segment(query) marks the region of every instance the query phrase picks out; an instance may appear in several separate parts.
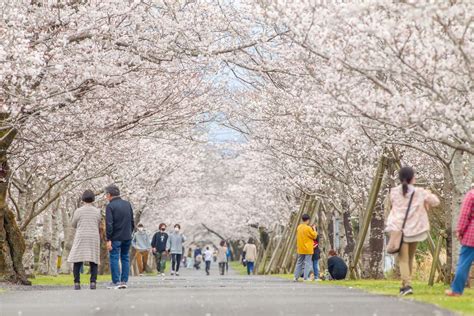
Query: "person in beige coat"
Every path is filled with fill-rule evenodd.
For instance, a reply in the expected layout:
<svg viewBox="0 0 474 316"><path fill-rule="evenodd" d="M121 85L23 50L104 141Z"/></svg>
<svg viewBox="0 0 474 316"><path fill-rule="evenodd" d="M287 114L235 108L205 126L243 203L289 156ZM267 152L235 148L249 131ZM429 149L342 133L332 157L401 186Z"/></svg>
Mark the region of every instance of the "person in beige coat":
<svg viewBox="0 0 474 316"><path fill-rule="evenodd" d="M68 262L73 263L74 285L74 289L80 290L80 271L82 268L84 262L89 262L90 266L90 289L96 289L96 283L100 253L100 235L99 230L101 219L101 214L100 210L92 205L95 199L95 194L90 190L86 190L82 196L83 206L77 209L74 213L72 221L72 225L76 230L72 248L68 258Z"/></svg>
<svg viewBox="0 0 474 316"><path fill-rule="evenodd" d="M413 169L409 167L402 167L399 172L399 178L402 184L390 190L390 199L392 207L387 220L386 232L402 230L404 220L406 216L406 222L403 231L403 242L399 251L398 256L402 284L399 294L403 296L409 294L413 294L413 289L411 285L411 280L413 272L413 263L418 242L426 240L429 234L430 226L427 211L430 207L438 206L440 202L437 196L425 189L414 186L415 182L415 173ZM409 206L408 215L406 215Z"/></svg>
<svg viewBox="0 0 474 316"><path fill-rule="evenodd" d="M224 275L225 271L225 266L227 262L227 248L226 243L223 239L220 243L220 246L218 247L217 254L217 261L219 265L219 270L221 275Z"/></svg>

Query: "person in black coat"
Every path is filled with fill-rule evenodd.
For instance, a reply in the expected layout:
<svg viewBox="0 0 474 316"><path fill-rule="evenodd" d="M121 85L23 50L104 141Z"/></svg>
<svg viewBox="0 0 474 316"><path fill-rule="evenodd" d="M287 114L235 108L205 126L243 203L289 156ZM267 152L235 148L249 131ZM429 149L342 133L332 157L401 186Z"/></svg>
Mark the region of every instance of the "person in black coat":
<svg viewBox="0 0 474 316"><path fill-rule="evenodd" d="M105 188L105 197L109 202L106 208L106 230L107 248L109 252L110 266L112 281L108 288L118 288L123 289L127 288L127 284L129 275L129 253L132 237L132 233L134 229L134 219L132 206L128 201L124 200L120 197L120 191L118 187L114 185L110 185ZM119 259L121 263L119 266Z"/></svg>
<svg viewBox="0 0 474 316"><path fill-rule="evenodd" d="M168 234L165 232L167 227L163 222L159 226L159 231L155 233L152 239L151 245L153 254L154 254L156 262L158 274L164 276L165 269L166 265L166 247L168 238Z"/></svg>
<svg viewBox="0 0 474 316"><path fill-rule="evenodd" d="M337 256L337 254L334 250L330 250L329 253L328 266L328 270L330 275L332 279L336 280L340 280L345 279L347 272L348 268L344 260Z"/></svg>

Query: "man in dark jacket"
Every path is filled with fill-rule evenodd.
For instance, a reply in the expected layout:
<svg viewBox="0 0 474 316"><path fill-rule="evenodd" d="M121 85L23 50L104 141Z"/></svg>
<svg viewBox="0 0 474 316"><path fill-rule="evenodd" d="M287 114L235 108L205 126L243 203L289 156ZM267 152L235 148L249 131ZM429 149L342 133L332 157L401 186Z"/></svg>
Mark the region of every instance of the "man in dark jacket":
<svg viewBox="0 0 474 316"><path fill-rule="evenodd" d="M159 226L159 231L154 234L151 244L152 250L156 260L158 275L164 276L166 261L166 247L168 238L168 234L166 232L166 224L162 223Z"/></svg>
<svg viewBox="0 0 474 316"><path fill-rule="evenodd" d="M348 268L345 262L341 258L337 256L337 254L334 250L330 250L329 253L328 266L328 270L330 275L332 279L336 280L340 280L345 279L347 272Z"/></svg>
<svg viewBox="0 0 474 316"><path fill-rule="evenodd" d="M122 289L126 289L129 275L130 264L129 253L134 225L133 211L131 205L128 201L121 199L119 188L114 185L110 185L105 188L105 197L109 202L106 208L106 228L107 248L109 252L110 265L112 280L112 284L107 288ZM119 258L121 262L121 272L119 265Z"/></svg>

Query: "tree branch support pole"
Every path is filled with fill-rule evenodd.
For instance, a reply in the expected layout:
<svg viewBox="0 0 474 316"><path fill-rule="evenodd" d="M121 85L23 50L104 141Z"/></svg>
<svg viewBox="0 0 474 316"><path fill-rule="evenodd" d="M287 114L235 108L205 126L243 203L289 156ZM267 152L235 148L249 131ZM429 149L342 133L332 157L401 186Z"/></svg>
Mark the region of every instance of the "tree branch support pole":
<svg viewBox="0 0 474 316"><path fill-rule="evenodd" d="M436 254L436 246L430 233L429 232L427 241L428 243L428 247L433 258L433 262L435 260ZM445 272L439 259L439 253L436 267L440 279L444 280L445 276Z"/></svg>
<svg viewBox="0 0 474 316"><path fill-rule="evenodd" d="M436 272L439 262L439 257L443 241L447 236L446 231L442 230L438 239L437 242L430 271L429 279L428 283L429 287L434 285L434 280Z"/></svg>
<svg viewBox="0 0 474 316"><path fill-rule="evenodd" d="M380 190L383 178L384 173L387 166L387 159L385 156L385 150L378 162L376 171L371 187L363 222L362 230L360 230L353 261L350 266L350 279L356 279L356 273L358 262L360 258L364 244L370 224L377 200L377 197Z"/></svg>

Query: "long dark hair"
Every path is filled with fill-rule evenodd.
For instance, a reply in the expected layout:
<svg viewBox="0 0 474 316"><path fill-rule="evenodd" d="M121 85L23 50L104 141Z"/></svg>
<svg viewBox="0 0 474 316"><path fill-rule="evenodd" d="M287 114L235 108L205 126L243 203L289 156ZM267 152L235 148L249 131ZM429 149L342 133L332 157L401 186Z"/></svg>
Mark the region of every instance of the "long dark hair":
<svg viewBox="0 0 474 316"><path fill-rule="evenodd" d="M408 192L408 184L413 180L415 173L412 167L402 167L399 172L399 178L402 185L402 190L405 197Z"/></svg>

